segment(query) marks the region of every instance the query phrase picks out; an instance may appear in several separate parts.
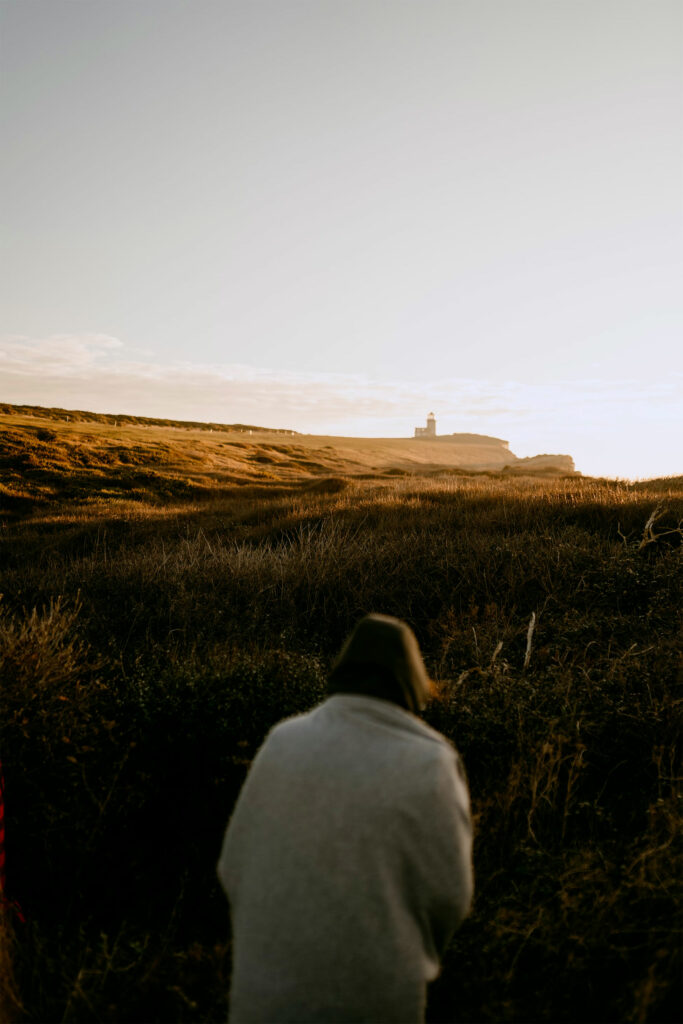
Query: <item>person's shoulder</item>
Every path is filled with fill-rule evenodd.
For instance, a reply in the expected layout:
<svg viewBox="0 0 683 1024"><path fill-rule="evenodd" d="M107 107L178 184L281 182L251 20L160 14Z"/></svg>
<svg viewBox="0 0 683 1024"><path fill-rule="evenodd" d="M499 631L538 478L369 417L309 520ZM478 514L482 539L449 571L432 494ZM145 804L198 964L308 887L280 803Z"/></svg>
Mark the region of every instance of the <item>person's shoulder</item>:
<svg viewBox="0 0 683 1024"><path fill-rule="evenodd" d="M421 759L426 769L445 777L456 776L467 786L467 777L459 751L452 740L416 716L410 714L412 732L423 741L419 745Z"/></svg>
<svg viewBox="0 0 683 1024"><path fill-rule="evenodd" d="M442 738L442 743L438 745L434 744L429 759L430 763L428 771L432 779L433 792L439 791L450 800L455 792L459 804L469 813L469 785L465 768L459 752L453 743L448 738L436 733Z"/></svg>
<svg viewBox="0 0 683 1024"><path fill-rule="evenodd" d="M282 719L269 729L255 753L251 764L250 775L260 777L274 765L282 762L283 757L287 757L287 752L299 746L301 730L306 728L306 720L310 712L306 712Z"/></svg>
<svg viewBox="0 0 683 1024"><path fill-rule="evenodd" d="M270 745L275 745L292 737L306 731L314 721L321 705L318 705L304 712L284 718L271 727L265 738L263 746Z"/></svg>
<svg viewBox="0 0 683 1024"><path fill-rule="evenodd" d="M423 750L423 758L439 772L455 773L464 777L464 770L458 750L450 739L424 723L424 728L422 735L424 739Z"/></svg>
<svg viewBox="0 0 683 1024"><path fill-rule="evenodd" d="M389 710L395 721L409 734L422 742L422 746L426 754L437 760L450 760L457 752L451 740L429 724L422 718L410 712L399 707L394 707L390 705Z"/></svg>
<svg viewBox="0 0 683 1024"><path fill-rule="evenodd" d="M456 752L450 740L412 712L392 702L374 697L352 694L335 694L320 706L321 712L346 719L351 727L364 724L385 729L397 743L407 744L414 751L421 750L426 758L447 759L452 758Z"/></svg>
<svg viewBox="0 0 683 1024"><path fill-rule="evenodd" d="M454 752L455 748L451 740L432 726L422 719L412 715L419 728L420 734L442 752Z"/></svg>

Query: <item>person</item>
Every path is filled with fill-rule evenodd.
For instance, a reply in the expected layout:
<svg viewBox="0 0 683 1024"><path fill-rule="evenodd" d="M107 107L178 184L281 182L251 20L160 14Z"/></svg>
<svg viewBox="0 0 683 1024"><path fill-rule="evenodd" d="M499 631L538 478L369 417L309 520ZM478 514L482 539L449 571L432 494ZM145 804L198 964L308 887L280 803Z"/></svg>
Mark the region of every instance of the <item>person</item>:
<svg viewBox="0 0 683 1024"><path fill-rule="evenodd" d="M469 910L473 890L471 821L468 789L458 753L447 739L418 718L432 691L415 636L405 622L374 613L361 620L344 645L329 679L329 696L313 710L282 721L271 730L253 762L227 828L217 870L231 907L233 963L230 997L230 1024L289 1022L423 1022L427 984L438 975L443 954L452 935Z"/></svg>

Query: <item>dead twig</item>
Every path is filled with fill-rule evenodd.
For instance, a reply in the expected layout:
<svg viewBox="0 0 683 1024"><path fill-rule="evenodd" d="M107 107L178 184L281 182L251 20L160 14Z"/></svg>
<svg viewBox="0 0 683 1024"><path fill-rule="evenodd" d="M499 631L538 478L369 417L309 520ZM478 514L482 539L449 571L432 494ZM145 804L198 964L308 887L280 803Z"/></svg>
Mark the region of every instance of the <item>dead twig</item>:
<svg viewBox="0 0 683 1024"><path fill-rule="evenodd" d="M638 547L639 551L651 544L655 543L663 537L667 536L676 535L683 537L683 523L681 522L675 527L657 532L654 529L655 524L663 517L668 510L659 506L653 510L644 526L641 540Z"/></svg>
<svg viewBox="0 0 683 1024"><path fill-rule="evenodd" d="M493 667L497 657L503 647L503 641L499 641L497 644L490 661L490 668Z"/></svg>
<svg viewBox="0 0 683 1024"><path fill-rule="evenodd" d="M523 667L526 670L530 662L533 636L536 622L536 614L534 610L531 615L527 632L527 640L526 649Z"/></svg>

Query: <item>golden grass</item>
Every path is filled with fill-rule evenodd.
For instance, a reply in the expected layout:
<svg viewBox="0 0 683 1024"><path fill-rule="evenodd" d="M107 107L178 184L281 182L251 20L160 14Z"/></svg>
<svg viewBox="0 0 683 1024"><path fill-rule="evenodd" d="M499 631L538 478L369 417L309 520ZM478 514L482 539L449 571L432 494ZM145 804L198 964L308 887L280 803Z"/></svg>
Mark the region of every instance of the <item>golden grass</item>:
<svg viewBox="0 0 683 1024"><path fill-rule="evenodd" d="M43 417L33 414L8 411L0 414L0 465L4 469L0 497L23 508L27 500L46 502L63 497L70 487L69 496L84 501L88 489L109 498L121 497L121 491L133 491L137 500L160 495L165 502L175 493L205 492L241 486L250 482L290 484L327 477L360 477L367 475L425 474L447 470L533 473L539 471L522 460L519 465L503 445L398 439L327 437L255 430L203 429L154 424L102 422L51 416L48 409ZM540 472L557 472L548 466Z"/></svg>

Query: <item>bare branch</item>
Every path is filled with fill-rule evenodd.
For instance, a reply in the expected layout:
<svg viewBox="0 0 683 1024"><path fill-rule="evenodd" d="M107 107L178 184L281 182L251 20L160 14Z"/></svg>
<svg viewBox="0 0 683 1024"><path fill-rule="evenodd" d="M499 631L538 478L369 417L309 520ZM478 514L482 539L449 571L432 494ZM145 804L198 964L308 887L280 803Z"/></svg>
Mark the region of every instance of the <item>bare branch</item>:
<svg viewBox="0 0 683 1024"><path fill-rule="evenodd" d="M527 642L523 668L526 669L530 662L532 646L532 642L536 621L536 614L534 610L531 615L527 632Z"/></svg>

